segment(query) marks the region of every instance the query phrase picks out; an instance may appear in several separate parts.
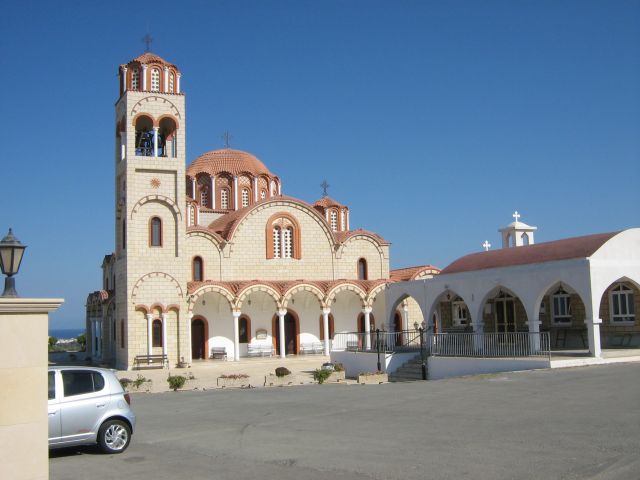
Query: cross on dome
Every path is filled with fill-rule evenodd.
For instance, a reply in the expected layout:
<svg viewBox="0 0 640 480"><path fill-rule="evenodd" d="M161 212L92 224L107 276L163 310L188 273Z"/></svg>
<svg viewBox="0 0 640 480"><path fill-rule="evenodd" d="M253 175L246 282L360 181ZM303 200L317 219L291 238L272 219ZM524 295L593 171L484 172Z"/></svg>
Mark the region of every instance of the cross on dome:
<svg viewBox="0 0 640 480"><path fill-rule="evenodd" d="M330 185L328 183L325 178L320 186L323 188L323 198L324 198L328 197L328 193L327 191Z"/></svg>
<svg viewBox="0 0 640 480"><path fill-rule="evenodd" d="M522 216L518 213L518 211L516 210L513 215L512 215L516 222L518 222L520 217Z"/></svg>
<svg viewBox="0 0 640 480"><path fill-rule="evenodd" d="M147 33L142 39L143 43L144 42L146 46L145 52L150 52L150 47L153 41L153 39L149 33Z"/></svg>
<svg viewBox="0 0 640 480"><path fill-rule="evenodd" d="M485 241L482 245L483 249L484 247L485 251L487 251L491 248L491 244L487 241L489 240L485 240Z"/></svg>
<svg viewBox="0 0 640 480"><path fill-rule="evenodd" d="M227 131L226 129L221 138L223 139L224 143L224 148L230 148L230 141L233 137L228 130Z"/></svg>

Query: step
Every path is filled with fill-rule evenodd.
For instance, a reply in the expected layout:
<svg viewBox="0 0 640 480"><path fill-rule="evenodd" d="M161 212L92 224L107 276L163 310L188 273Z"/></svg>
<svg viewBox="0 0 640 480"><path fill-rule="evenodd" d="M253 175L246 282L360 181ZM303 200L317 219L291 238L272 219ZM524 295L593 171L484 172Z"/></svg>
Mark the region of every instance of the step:
<svg viewBox="0 0 640 480"><path fill-rule="evenodd" d="M389 381L393 382L396 381L415 381L422 380L422 374L421 372L417 374L411 373L402 373L396 374L396 373L389 375Z"/></svg>

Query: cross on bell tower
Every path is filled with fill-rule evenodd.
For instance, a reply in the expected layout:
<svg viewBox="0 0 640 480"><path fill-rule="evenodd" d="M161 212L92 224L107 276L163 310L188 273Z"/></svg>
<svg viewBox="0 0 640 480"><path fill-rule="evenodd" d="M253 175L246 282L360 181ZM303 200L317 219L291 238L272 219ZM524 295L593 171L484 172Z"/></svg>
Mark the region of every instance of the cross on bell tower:
<svg viewBox="0 0 640 480"><path fill-rule="evenodd" d="M516 220L498 231L502 234L502 247L504 248L525 246L534 244L534 232L538 227L528 225L519 221L520 215L517 210L511 216Z"/></svg>
<svg viewBox="0 0 640 480"><path fill-rule="evenodd" d="M145 52L150 52L150 47L153 41L153 39L149 33L147 33L142 39L142 40L145 44L146 48L145 47Z"/></svg>
<svg viewBox="0 0 640 480"><path fill-rule="evenodd" d="M328 197L328 189L330 186L327 181L326 178L320 185L323 190L323 192L322 197L324 198Z"/></svg>

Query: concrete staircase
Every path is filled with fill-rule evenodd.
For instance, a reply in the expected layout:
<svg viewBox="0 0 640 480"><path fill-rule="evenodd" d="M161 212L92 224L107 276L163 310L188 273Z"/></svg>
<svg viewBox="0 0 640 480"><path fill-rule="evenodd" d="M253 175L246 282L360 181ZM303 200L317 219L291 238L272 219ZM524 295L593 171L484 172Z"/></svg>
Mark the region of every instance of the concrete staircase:
<svg viewBox="0 0 640 480"><path fill-rule="evenodd" d="M419 353L411 359L405 363L393 373L389 374L389 381L393 382L422 381L422 376L421 357Z"/></svg>

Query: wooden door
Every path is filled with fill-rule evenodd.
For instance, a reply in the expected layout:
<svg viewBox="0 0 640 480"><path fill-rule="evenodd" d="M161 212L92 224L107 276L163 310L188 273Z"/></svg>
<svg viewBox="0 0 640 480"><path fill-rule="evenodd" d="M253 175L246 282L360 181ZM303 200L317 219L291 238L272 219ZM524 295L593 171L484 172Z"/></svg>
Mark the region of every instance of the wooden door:
<svg viewBox="0 0 640 480"><path fill-rule="evenodd" d="M205 344L205 328L204 323L201 319L197 319L192 322L191 336L192 356L193 359L206 359Z"/></svg>

